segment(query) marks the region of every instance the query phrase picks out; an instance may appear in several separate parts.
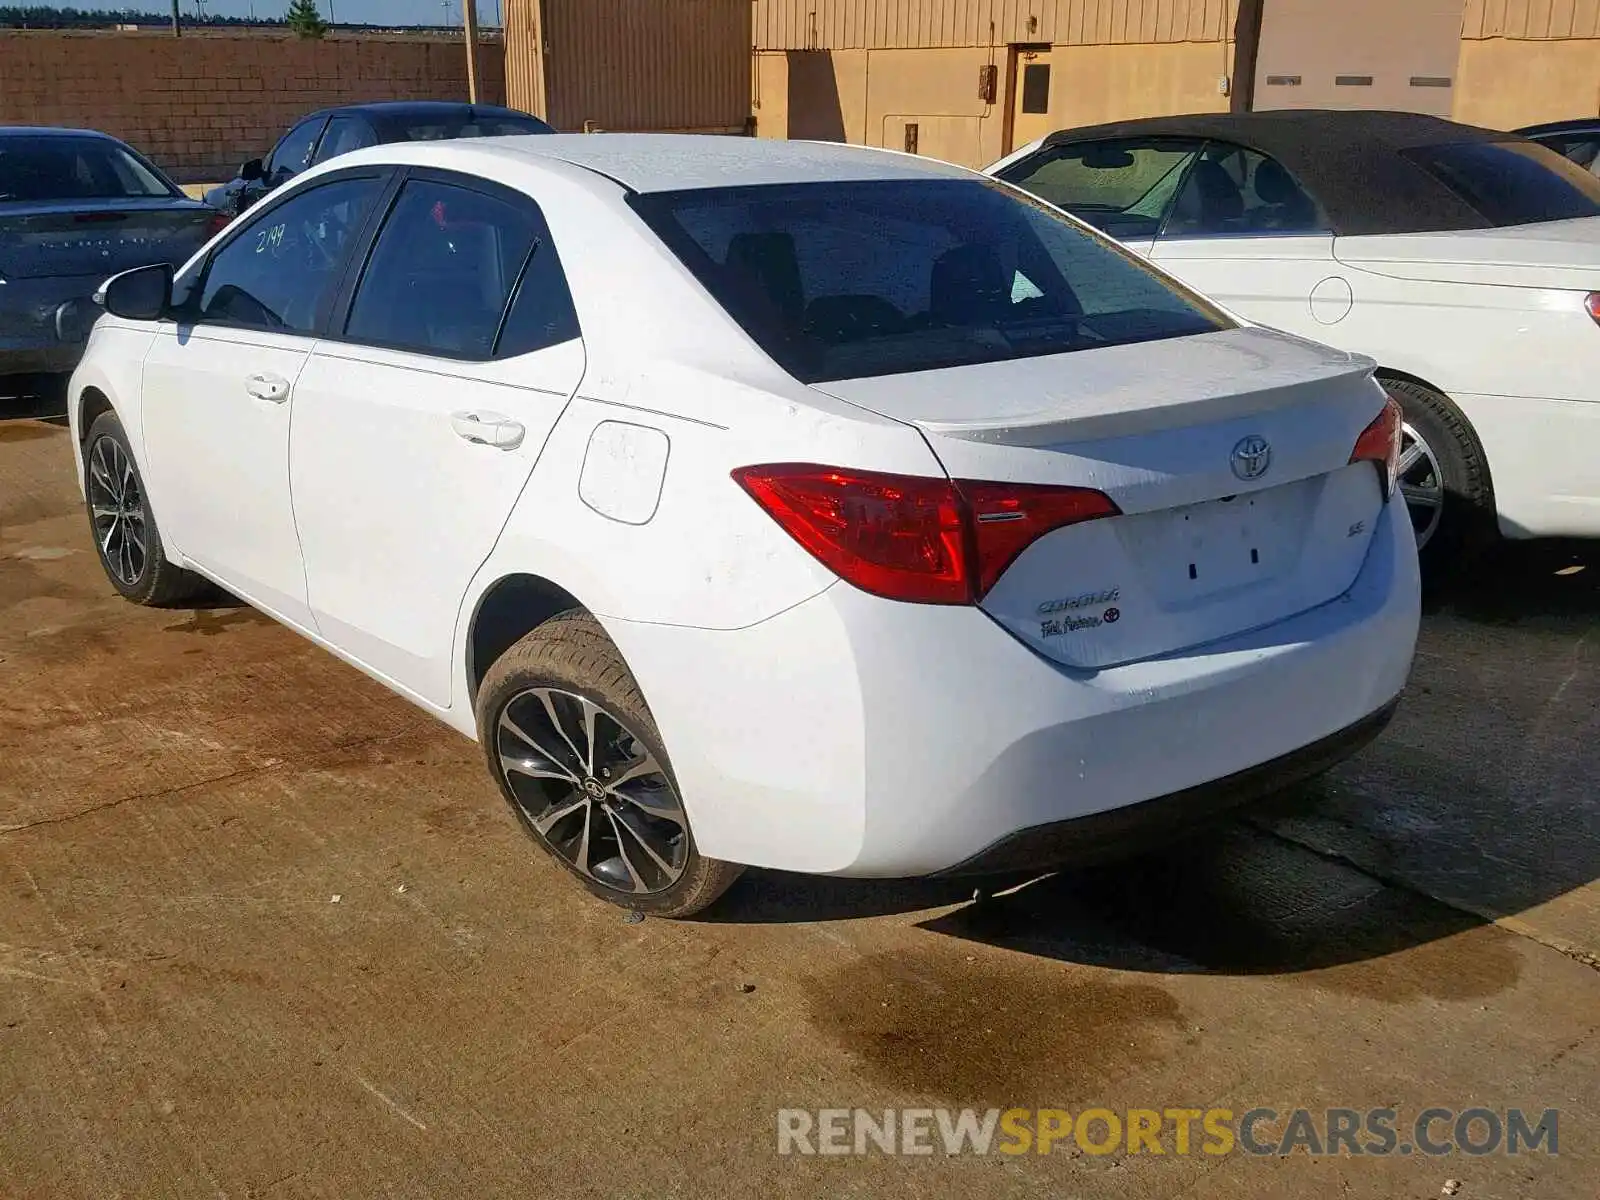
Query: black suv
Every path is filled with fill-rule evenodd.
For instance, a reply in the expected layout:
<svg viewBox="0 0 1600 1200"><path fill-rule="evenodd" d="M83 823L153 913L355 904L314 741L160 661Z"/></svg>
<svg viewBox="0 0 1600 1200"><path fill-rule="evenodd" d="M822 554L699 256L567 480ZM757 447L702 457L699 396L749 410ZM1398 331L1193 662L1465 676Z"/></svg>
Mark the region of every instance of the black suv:
<svg viewBox="0 0 1600 1200"><path fill-rule="evenodd" d="M307 168L341 154L372 145L396 142L553 133L552 126L528 114L504 107L441 101L391 101L346 106L316 111L293 126L266 157L245 161L234 180L206 191L205 202L231 216L238 215L268 193Z"/></svg>

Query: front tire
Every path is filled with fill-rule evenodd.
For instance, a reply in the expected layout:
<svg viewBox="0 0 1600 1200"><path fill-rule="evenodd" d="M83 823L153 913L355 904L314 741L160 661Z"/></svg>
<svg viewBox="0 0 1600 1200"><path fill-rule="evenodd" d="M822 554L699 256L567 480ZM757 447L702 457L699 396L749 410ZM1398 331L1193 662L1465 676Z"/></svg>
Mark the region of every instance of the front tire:
<svg viewBox="0 0 1600 1200"><path fill-rule="evenodd" d="M1459 409L1445 396L1422 385L1404 380L1386 379L1382 384L1403 409L1404 421L1398 486L1411 518L1424 575L1439 578L1467 566L1498 539L1496 510L1486 457L1473 429Z"/></svg>
<svg viewBox="0 0 1600 1200"><path fill-rule="evenodd" d="M476 705L478 732L490 771L524 829L595 896L622 907L667 918L689 917L715 902L743 871L739 866L704 857L698 851L658 729L627 666L598 623L586 613L574 609L555 616L524 637L494 663L482 682Z"/></svg>
<svg viewBox="0 0 1600 1200"><path fill-rule="evenodd" d="M126 435L114 411L101 414L92 424L84 443L85 493L90 528L102 568L117 591L127 599L143 606L163 607L194 598L208 587L204 579L173 564L164 554L160 533Z"/></svg>

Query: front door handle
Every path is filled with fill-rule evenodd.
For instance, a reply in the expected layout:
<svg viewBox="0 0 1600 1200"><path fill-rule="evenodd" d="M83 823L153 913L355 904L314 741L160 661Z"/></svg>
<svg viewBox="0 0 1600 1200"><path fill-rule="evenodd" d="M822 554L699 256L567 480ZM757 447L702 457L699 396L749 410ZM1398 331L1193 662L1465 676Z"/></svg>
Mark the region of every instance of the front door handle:
<svg viewBox="0 0 1600 1200"><path fill-rule="evenodd" d="M282 377L271 373L255 373L246 377L245 386L249 394L259 399L275 403L282 403L288 399L290 390L289 382Z"/></svg>
<svg viewBox="0 0 1600 1200"><path fill-rule="evenodd" d="M510 451L520 445L525 435L525 428L521 423L497 413L487 412L458 412L452 414L450 419L452 428L456 435L470 442Z"/></svg>

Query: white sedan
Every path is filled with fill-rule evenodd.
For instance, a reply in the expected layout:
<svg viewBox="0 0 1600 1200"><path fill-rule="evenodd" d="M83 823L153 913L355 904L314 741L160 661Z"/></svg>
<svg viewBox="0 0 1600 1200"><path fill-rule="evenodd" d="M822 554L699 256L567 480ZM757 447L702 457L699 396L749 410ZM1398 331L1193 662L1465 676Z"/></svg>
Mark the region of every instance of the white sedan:
<svg viewBox="0 0 1600 1200"><path fill-rule="evenodd" d="M1372 357L1407 417L1401 475L1426 570L1455 565L1495 537L1600 536L1600 180L1552 151L1520 137L1413 114L1351 111L1290 111L1153 118L1055 133L988 167L988 173L1025 189L1110 234L1229 309L1255 321Z"/></svg>
<svg viewBox="0 0 1600 1200"><path fill-rule="evenodd" d="M174 603L214 580L481 743L489 769L525 829L598 896L644 911L686 916L714 900L745 864L861 877L1006 870L1134 845L1323 769L1377 734L1406 681L1419 624L1419 578L1412 529L1393 493L1400 419L1364 359L1237 322L1074 221L974 172L881 151L736 139L578 135L373 147L308 172L241 218L180 271L146 268L108 280L86 357L71 383L71 420L94 538L112 584L135 603Z"/></svg>

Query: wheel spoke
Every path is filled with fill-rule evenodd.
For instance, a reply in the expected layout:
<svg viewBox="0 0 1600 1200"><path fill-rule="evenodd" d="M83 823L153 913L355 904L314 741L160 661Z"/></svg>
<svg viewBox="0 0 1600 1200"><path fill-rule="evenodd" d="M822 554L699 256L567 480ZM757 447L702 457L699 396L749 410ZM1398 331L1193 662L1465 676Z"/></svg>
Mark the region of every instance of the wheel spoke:
<svg viewBox="0 0 1600 1200"><path fill-rule="evenodd" d="M572 784L580 782L578 777L561 763L559 759L527 732L510 717L509 706L501 716L498 726L538 754L539 760L528 757L513 759L502 754L503 764L508 768L530 777L554 779Z"/></svg>
<svg viewBox="0 0 1600 1200"><path fill-rule="evenodd" d="M566 745L573 757L576 768L575 775L580 771L587 773L587 760L568 731L558 711L558 707L550 689L541 689L535 693L541 702L551 726Z"/></svg>
<svg viewBox="0 0 1600 1200"><path fill-rule="evenodd" d="M116 520L120 515L117 508L110 506L91 504L91 511L96 522L103 520Z"/></svg>
<svg viewBox="0 0 1600 1200"><path fill-rule="evenodd" d="M663 773L661 768L652 754L647 751L641 756L630 763L620 772L606 779L607 790L614 792L630 782L653 775L659 775Z"/></svg>
<svg viewBox="0 0 1600 1200"><path fill-rule="evenodd" d="M1403 475L1427 457L1427 447L1421 441L1413 441L1411 445L1404 449L1398 461L1397 473Z"/></svg>
<svg viewBox="0 0 1600 1200"><path fill-rule="evenodd" d="M548 835L555 825L568 816L586 806L589 802L586 797L580 795L566 804L553 806L538 818L532 820L535 829L542 835Z"/></svg>
<svg viewBox="0 0 1600 1200"><path fill-rule="evenodd" d="M1408 505L1431 509L1439 508L1443 501L1442 493L1438 489L1405 484L1400 484L1400 490Z"/></svg>
<svg viewBox="0 0 1600 1200"><path fill-rule="evenodd" d="M107 528L101 543L101 552L109 557L112 553L111 544L120 529L120 518L114 518Z"/></svg>
<svg viewBox="0 0 1600 1200"><path fill-rule="evenodd" d="M617 845L618 857L625 869L632 885L632 892L642 893L650 890L630 858L625 839L619 827L620 823L614 814L607 812L606 816L612 827ZM671 874L669 868L666 873Z"/></svg>
<svg viewBox="0 0 1600 1200"><path fill-rule="evenodd" d="M625 813L610 814L614 825L626 831L633 841L645 852L664 875L671 879L676 873L676 868L658 852L646 835L636 828ZM619 845L624 840L619 836Z"/></svg>

